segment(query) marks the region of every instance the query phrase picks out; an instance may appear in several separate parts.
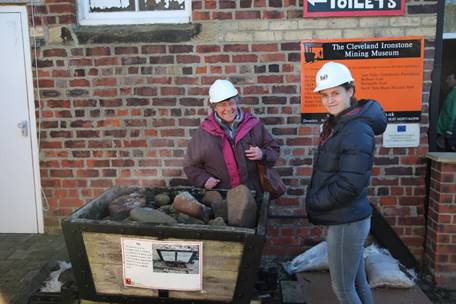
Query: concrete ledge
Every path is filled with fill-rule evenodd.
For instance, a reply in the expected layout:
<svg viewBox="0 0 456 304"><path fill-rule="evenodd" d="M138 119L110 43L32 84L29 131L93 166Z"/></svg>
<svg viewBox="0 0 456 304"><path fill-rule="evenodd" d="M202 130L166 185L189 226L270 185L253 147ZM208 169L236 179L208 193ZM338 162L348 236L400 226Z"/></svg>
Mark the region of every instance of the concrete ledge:
<svg viewBox="0 0 456 304"><path fill-rule="evenodd" d="M39 4L45 2L42 0L0 0L0 4L36 4L34 3Z"/></svg>
<svg viewBox="0 0 456 304"><path fill-rule="evenodd" d="M456 164L456 153L452 152L430 152L426 154L426 157L434 161L443 163L452 164Z"/></svg>
<svg viewBox="0 0 456 304"><path fill-rule="evenodd" d="M190 40L201 32L201 24L191 23L193 24L163 24L141 25L136 25L108 26L78 26L74 28L74 32L80 44L114 43L134 43L165 42L184 42Z"/></svg>

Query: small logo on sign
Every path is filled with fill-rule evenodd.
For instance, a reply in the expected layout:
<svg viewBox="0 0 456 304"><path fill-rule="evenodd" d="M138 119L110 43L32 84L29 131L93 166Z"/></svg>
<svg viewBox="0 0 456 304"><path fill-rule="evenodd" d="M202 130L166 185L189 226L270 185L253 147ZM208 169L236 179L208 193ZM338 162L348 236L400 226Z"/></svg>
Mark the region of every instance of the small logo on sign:
<svg viewBox="0 0 456 304"><path fill-rule="evenodd" d="M406 132L406 125L398 125L397 128L397 132Z"/></svg>
<svg viewBox="0 0 456 304"><path fill-rule="evenodd" d="M125 284L127 285L131 285L132 283L130 278L125 278Z"/></svg>

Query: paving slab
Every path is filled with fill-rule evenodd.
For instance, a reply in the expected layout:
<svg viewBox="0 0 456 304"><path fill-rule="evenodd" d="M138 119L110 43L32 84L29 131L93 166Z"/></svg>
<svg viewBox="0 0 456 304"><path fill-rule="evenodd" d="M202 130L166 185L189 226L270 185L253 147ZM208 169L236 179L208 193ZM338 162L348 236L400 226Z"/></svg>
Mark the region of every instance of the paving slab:
<svg viewBox="0 0 456 304"><path fill-rule="evenodd" d="M337 299L332 290L329 272L303 272L295 274L301 286L306 304L331 304L338 303ZM432 304L432 303L422 290L416 285L414 287L401 289L397 288L374 288L373 291L374 303L409 304Z"/></svg>
<svg viewBox="0 0 456 304"><path fill-rule="evenodd" d="M0 304L26 304L31 294L39 289L44 278L39 277L40 272L45 264L53 260L68 260L63 235L30 234L6 234L0 233L0 272L2 279L0 282Z"/></svg>
<svg viewBox="0 0 456 304"><path fill-rule="evenodd" d="M305 304L306 302L304 297L304 293L299 282L297 281L282 281L280 282L282 297L282 303L285 304Z"/></svg>

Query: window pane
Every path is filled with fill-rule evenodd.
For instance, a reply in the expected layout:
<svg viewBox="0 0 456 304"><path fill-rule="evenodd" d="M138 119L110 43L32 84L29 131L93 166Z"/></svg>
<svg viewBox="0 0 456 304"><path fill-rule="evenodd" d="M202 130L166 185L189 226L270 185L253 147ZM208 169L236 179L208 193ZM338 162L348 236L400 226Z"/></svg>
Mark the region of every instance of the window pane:
<svg viewBox="0 0 456 304"><path fill-rule="evenodd" d="M176 252L174 251L165 250L161 250L161 256L163 260L163 261L168 262L175 262L176 260Z"/></svg>
<svg viewBox="0 0 456 304"><path fill-rule="evenodd" d="M189 262L193 254L193 251L187 252L183 252L177 251L177 256L176 261L187 263Z"/></svg>
<svg viewBox="0 0 456 304"><path fill-rule="evenodd" d="M139 9L142 11L148 11L167 10L184 10L185 8L185 0L139 0Z"/></svg>
<svg viewBox="0 0 456 304"><path fill-rule="evenodd" d="M135 11L135 0L89 0L90 12L109 12L130 11Z"/></svg>

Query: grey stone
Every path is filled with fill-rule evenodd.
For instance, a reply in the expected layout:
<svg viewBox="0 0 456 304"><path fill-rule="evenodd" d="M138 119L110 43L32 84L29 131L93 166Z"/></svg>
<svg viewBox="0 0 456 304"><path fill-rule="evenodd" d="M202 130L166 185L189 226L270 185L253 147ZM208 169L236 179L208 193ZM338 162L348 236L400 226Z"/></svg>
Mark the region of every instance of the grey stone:
<svg viewBox="0 0 456 304"><path fill-rule="evenodd" d="M223 218L221 217L216 217L216 218L210 221L209 220L209 225L218 226L226 226L226 224Z"/></svg>
<svg viewBox="0 0 456 304"><path fill-rule="evenodd" d="M178 213L178 214L176 217L177 222L179 223L188 224L192 224L205 225L205 222L201 220L182 213Z"/></svg>
<svg viewBox="0 0 456 304"><path fill-rule="evenodd" d="M136 43L159 42L181 42L190 40L201 32L202 24L194 23L190 23L188 24L162 24L138 25L88 26L82 26L74 27L74 31L79 43L83 44L110 43Z"/></svg>
<svg viewBox="0 0 456 304"><path fill-rule="evenodd" d="M187 224L205 225L206 223L204 221L190 216L188 221Z"/></svg>
<svg viewBox="0 0 456 304"><path fill-rule="evenodd" d="M209 207L213 205L214 204L220 204L223 199L221 194L217 191L207 191L204 195L201 200L202 203Z"/></svg>
<svg viewBox="0 0 456 304"><path fill-rule="evenodd" d="M180 213L178 213L176 217L176 219L178 223L187 224L189 220L190 216L186 214Z"/></svg>
<svg viewBox="0 0 456 304"><path fill-rule="evenodd" d="M170 198L167 194L161 193L162 194L157 194L154 198L155 203L157 207L165 206L166 205L170 204L171 199Z"/></svg>
<svg viewBox="0 0 456 304"><path fill-rule="evenodd" d="M211 206L213 213L215 218L219 217L223 218L224 221L227 222L228 218L227 204L226 200L221 200L223 201L217 202L214 201Z"/></svg>
<svg viewBox="0 0 456 304"><path fill-rule="evenodd" d="M177 221L172 217L164 213L154 209L146 207L144 208L139 207L141 208L136 208L130 211L130 218L141 223L149 223L166 224L170 224L177 223Z"/></svg>
<svg viewBox="0 0 456 304"><path fill-rule="evenodd" d="M228 225L244 227L252 228L256 226L256 218L257 208L255 200L252 195L248 187L244 185L241 185L229 190L227 194Z"/></svg>
<svg viewBox="0 0 456 304"><path fill-rule="evenodd" d="M173 208L180 212L202 220L207 223L212 215L212 210L203 204L198 201L188 192L184 191L176 196L172 205Z"/></svg>
<svg viewBox="0 0 456 304"><path fill-rule="evenodd" d="M106 220L109 220L120 221L126 218L129 214L132 208L128 208L123 205L124 204L114 203L110 203L108 207L110 214L106 217L102 219Z"/></svg>
<svg viewBox="0 0 456 304"><path fill-rule="evenodd" d="M166 205L162 206L156 209L159 211L174 217L177 213L177 211L170 205Z"/></svg>
<svg viewBox="0 0 456 304"><path fill-rule="evenodd" d="M145 206L145 198L141 192L134 192L127 195L123 195L115 199L109 203L108 208L110 214L108 220L122 220L128 217L131 210L135 208Z"/></svg>

